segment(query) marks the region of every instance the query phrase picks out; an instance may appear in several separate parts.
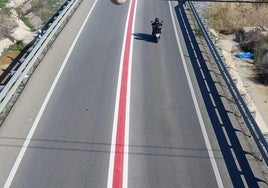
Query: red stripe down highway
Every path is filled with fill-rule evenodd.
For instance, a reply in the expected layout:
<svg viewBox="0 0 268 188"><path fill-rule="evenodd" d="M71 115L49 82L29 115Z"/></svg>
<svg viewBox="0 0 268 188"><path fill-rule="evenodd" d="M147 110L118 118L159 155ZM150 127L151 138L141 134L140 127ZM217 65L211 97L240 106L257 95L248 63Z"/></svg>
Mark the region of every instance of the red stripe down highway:
<svg viewBox="0 0 268 188"><path fill-rule="evenodd" d="M112 145L114 144L116 145L111 147L111 148L115 147L113 153L113 149L111 149L110 159L109 174L107 187L118 188L127 187L127 165L128 140L128 126L127 111L129 98L131 66L132 42L132 33L134 21L136 4L136 0L131 0L130 3L125 31L121 60L121 64L118 83L120 85L117 92L117 97L119 96L118 102L115 108L115 118L117 118L117 123L115 119L114 126L114 131L117 131L113 135L112 141Z"/></svg>

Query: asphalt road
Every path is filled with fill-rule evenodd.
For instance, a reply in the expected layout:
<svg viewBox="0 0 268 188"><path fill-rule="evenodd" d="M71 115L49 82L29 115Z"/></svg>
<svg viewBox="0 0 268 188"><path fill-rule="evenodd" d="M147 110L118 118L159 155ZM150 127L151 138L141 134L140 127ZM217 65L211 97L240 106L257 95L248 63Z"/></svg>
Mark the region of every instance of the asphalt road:
<svg viewBox="0 0 268 188"><path fill-rule="evenodd" d="M230 169L224 160L226 156L221 152L222 145L217 143L219 137L214 132L204 102L198 103L201 113L195 104L191 90L194 86L196 101L202 101L202 96L197 85L198 81L189 82L187 74L194 75L194 68L185 69L185 54L180 54L168 1L145 0L147 1L137 1L132 49L132 61L129 106L129 125L127 177L129 187L218 187L222 184L226 187L232 187L234 180L229 174ZM112 135L114 123L118 77L120 70L120 63L127 15L130 2L117 7L107 0L98 0L70 55L54 89L41 115L34 133L10 183L12 187L28 188L33 187L107 187ZM0 129L0 164L1 172L0 185L4 185L23 144L28 132L36 121L36 117L57 73L78 30L81 24L81 17L84 20L94 1L84 1L70 22L63 31L38 68L5 122ZM157 16L164 21L163 33L158 44L152 42L150 21ZM206 137L202 129L202 121L210 136ZM212 148L208 150L207 138L211 139ZM182 36L178 22L176 22L179 35ZM182 42L183 52L187 47ZM173 11L177 3L172 3ZM210 157L211 150L215 158ZM198 113L202 115L201 122Z"/></svg>

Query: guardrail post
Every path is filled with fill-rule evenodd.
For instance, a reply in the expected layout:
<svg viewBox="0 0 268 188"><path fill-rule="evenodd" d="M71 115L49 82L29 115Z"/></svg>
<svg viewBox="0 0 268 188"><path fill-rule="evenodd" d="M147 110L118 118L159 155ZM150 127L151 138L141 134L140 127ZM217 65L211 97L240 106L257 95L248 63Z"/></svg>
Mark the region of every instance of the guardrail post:
<svg viewBox="0 0 268 188"><path fill-rule="evenodd" d="M41 30L39 30L36 36L30 44L32 45L18 61L19 65L14 72L9 72L13 74L9 80L6 85L0 85L0 124L2 123L4 118L8 113L11 107L14 103L19 94L26 83L28 79L33 72L36 67L39 63L41 58L43 58L44 54L47 50L47 46L51 44L50 42L55 39L55 35L58 34L58 30L62 28L66 22L66 21L78 6L82 0L67 0L61 8Z"/></svg>
<svg viewBox="0 0 268 188"><path fill-rule="evenodd" d="M197 22L203 33L205 39L208 44L208 46L212 53L212 55L215 60L217 66L228 88L231 95L232 95L232 99L238 110L241 115L241 118L245 123L251 135L255 145L251 148L254 150L254 154L258 159L263 160L264 158L267 167L268 163L268 144L263 134L257 124L253 116L241 95L238 90L236 84L237 80L232 78L228 70L225 66L221 56L219 54L217 49L213 43L210 36L206 30L192 2L189 2L189 5ZM249 143L253 144L253 141ZM258 151L255 150L258 148Z"/></svg>

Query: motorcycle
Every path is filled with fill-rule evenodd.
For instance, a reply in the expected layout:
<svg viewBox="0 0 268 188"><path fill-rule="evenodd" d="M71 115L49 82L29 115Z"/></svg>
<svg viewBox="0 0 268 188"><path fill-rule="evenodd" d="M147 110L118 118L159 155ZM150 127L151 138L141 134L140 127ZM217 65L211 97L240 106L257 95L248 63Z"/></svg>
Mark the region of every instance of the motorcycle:
<svg viewBox="0 0 268 188"><path fill-rule="evenodd" d="M153 29L152 34L155 42L158 43L160 38L162 26L163 21L161 21L161 24L153 25L152 26L152 31ZM153 23L153 21L150 22Z"/></svg>

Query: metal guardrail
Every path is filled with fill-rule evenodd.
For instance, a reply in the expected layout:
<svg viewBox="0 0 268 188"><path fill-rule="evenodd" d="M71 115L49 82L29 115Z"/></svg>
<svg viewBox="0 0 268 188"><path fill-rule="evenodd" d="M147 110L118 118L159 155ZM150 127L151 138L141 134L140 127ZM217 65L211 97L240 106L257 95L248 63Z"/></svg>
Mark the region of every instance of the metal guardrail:
<svg viewBox="0 0 268 188"><path fill-rule="evenodd" d="M31 42L32 46L25 52L27 54L25 58L23 57L19 60L21 64L16 71L11 72L11 77L7 83L1 87L0 96L0 112L3 116L9 107L8 103L12 97L17 92L18 88L25 78L27 80L27 75L30 70L33 66L37 59L42 53L50 42L57 31L62 25L63 23L75 8L82 0L67 0L58 11L43 28L38 34L38 36ZM268 165L268 145L262 133L248 108L229 73L222 59L212 41L206 29L192 3L193 2L189 2L190 7L198 24L202 31L209 48L210 49L218 67L236 104L254 140L255 141L260 152L267 165Z"/></svg>
<svg viewBox="0 0 268 188"><path fill-rule="evenodd" d="M4 117L10 108L9 102L11 101L12 97L16 95L19 87L23 81L29 77L28 72L34 68L33 66L37 60L47 47L52 40L56 33L63 24L82 0L67 0L61 7L57 12L41 30L39 30L38 35L33 40L27 48L27 50L18 61L20 66L15 68L17 69L11 70L9 69L10 72L8 80L5 84L0 86L0 113L2 118Z"/></svg>
<svg viewBox="0 0 268 188"><path fill-rule="evenodd" d="M200 28L201 29L209 48L223 78L232 96L234 101L238 108L240 113L248 128L258 148L260 153L266 164L267 166L268 164L268 145L266 140L258 125L252 115L239 91L236 86L225 65L221 57L205 27L203 23L192 2L189 2L189 5Z"/></svg>

